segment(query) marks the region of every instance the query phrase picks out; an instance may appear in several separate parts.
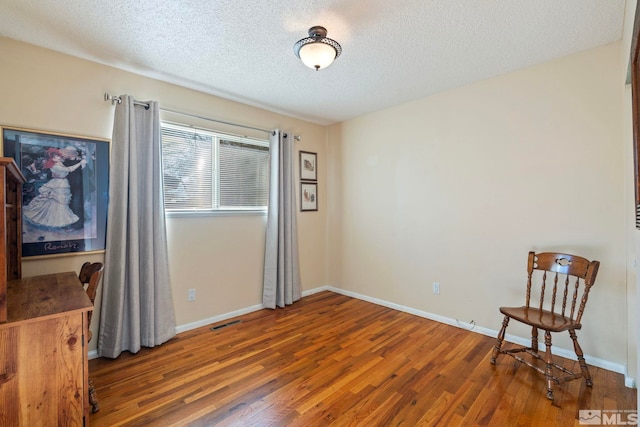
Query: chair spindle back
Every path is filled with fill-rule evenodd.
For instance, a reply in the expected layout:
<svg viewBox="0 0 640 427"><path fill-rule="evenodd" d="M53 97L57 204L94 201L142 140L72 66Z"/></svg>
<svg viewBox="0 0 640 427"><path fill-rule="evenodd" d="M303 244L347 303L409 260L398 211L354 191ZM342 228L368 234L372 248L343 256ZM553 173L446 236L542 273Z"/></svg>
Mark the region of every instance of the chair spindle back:
<svg viewBox="0 0 640 427"><path fill-rule="evenodd" d="M599 261L591 261L579 256L557 253L539 253L529 252L528 265L528 273L526 299L526 307L530 307L532 290L538 276L533 276L536 271L540 272L539 287L540 296L538 308L541 310L545 309L545 298L550 296L549 311L568 317L580 323L588 298L589 292L595 281L599 266ZM561 297L562 301L561 308L557 307L559 294L559 288L562 292ZM570 302L570 310L567 314L567 307ZM576 312L578 297L580 302ZM548 293L547 287L551 288L550 295ZM548 276L552 276L549 279L551 283L547 283ZM582 288L582 297L579 296Z"/></svg>
<svg viewBox="0 0 640 427"><path fill-rule="evenodd" d="M81 283L87 286L86 292L92 304L94 304L96 295L97 287L101 277L104 267L103 263L97 262L95 263L85 262L82 266L78 276ZM88 324L91 325L92 311L88 311Z"/></svg>

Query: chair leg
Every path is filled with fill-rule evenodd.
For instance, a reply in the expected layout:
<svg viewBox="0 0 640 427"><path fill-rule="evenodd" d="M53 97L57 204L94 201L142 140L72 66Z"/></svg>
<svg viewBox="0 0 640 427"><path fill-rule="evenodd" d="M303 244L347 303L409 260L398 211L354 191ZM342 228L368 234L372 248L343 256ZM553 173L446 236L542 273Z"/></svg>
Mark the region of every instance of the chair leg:
<svg viewBox="0 0 640 427"><path fill-rule="evenodd" d="M493 349L492 356L490 360L491 364L495 365L496 359L499 355L504 338L506 329L510 320L509 316L505 316L502 325L501 329L497 337L496 343Z"/></svg>
<svg viewBox="0 0 640 427"><path fill-rule="evenodd" d="M546 346L545 355L545 364L546 362L545 376L547 384L547 398L553 401L553 370L553 361L552 357L551 348L552 343L550 331L545 331L545 348Z"/></svg>
<svg viewBox="0 0 640 427"><path fill-rule="evenodd" d="M532 327L532 335L531 346L533 352L538 353L538 330L536 327Z"/></svg>
<svg viewBox="0 0 640 427"><path fill-rule="evenodd" d="M575 330L568 330L574 345L574 349L582 372L582 374L586 381L587 386L592 387L593 383L592 379L581 348L578 342Z"/></svg>
<svg viewBox="0 0 640 427"><path fill-rule="evenodd" d="M92 382L91 378L88 379L89 387L89 403L91 404L92 408L92 413L94 413L98 412L100 408L94 386Z"/></svg>

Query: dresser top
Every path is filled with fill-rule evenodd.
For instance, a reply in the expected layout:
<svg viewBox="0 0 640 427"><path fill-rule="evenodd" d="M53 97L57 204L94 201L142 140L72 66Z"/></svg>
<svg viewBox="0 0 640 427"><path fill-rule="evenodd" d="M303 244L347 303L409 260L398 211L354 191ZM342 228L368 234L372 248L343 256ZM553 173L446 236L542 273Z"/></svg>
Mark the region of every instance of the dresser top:
<svg viewBox="0 0 640 427"><path fill-rule="evenodd" d="M29 277L10 281L7 284L7 323L0 324L0 327L26 321L51 317L74 311L92 311L93 306L75 272L66 272Z"/></svg>

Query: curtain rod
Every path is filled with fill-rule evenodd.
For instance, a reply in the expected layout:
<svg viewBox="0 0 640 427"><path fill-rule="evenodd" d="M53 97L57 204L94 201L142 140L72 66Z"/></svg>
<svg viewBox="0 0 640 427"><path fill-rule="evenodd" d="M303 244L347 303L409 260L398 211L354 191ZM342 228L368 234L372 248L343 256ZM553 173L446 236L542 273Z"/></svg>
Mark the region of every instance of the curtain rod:
<svg viewBox="0 0 640 427"><path fill-rule="evenodd" d="M160 107L160 110L171 113L190 117L204 120L228 125L245 128L265 132L270 134L274 131L261 128L239 124L235 123L201 116L177 111ZM121 98L118 96L113 96L106 92L104 94L104 101L110 101L112 105L119 104L122 102ZM148 109L150 104L134 100L134 105L143 106ZM294 135L294 141L301 141L301 135Z"/></svg>

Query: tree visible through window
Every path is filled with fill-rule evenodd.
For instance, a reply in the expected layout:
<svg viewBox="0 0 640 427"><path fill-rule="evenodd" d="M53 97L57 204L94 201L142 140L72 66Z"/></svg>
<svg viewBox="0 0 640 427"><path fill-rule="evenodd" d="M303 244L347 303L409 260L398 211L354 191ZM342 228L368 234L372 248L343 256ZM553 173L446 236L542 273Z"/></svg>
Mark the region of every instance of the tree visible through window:
<svg viewBox="0 0 640 427"><path fill-rule="evenodd" d="M165 211L197 212L223 210L265 210L268 203L269 161L269 148L268 141L232 136L205 130L170 124L162 124L161 131L162 137Z"/></svg>

